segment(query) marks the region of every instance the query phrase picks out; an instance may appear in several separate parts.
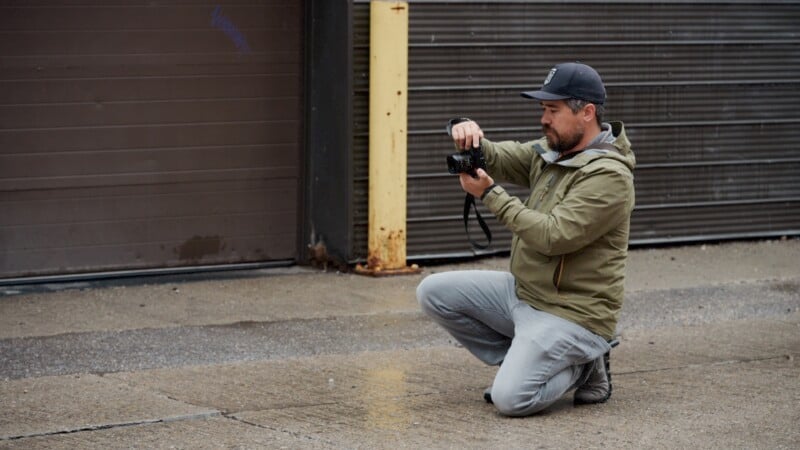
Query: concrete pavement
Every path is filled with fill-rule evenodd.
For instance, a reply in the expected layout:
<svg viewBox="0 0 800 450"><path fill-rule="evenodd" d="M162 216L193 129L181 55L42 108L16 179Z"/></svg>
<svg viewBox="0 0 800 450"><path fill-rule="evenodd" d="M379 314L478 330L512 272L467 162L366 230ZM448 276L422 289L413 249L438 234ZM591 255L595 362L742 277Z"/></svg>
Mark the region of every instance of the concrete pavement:
<svg viewBox="0 0 800 450"><path fill-rule="evenodd" d="M379 279L293 268L197 276L169 277L60 285L0 287L0 448L641 448L799 448L800 436L800 239L634 250L629 261L626 303L619 327L623 342L612 354L615 392L608 404L573 408L569 394L542 415L521 419L504 418L482 400L482 389L491 382L495 368L482 366L419 312L414 296L415 285L428 273L463 268L505 269L507 258L492 258L461 264L426 267L422 275Z"/></svg>

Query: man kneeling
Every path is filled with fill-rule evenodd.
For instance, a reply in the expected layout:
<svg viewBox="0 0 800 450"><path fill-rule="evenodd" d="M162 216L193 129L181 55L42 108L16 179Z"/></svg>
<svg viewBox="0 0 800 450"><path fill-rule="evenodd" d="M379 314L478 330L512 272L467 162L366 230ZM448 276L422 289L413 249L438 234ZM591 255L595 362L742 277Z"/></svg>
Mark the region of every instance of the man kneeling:
<svg viewBox="0 0 800 450"><path fill-rule="evenodd" d="M630 219L634 204L633 170L635 159L621 122L604 123L602 117L606 91L597 71L578 62L555 65L538 91L523 92L521 96L540 101L543 138L526 143L489 141L477 123L467 118L451 120L447 128L458 149L481 148L485 156L487 170L479 169L473 174L459 175L463 190L479 199L513 234L509 272L486 271L457 271L428 276L419 286L416 294L423 310L483 363L501 366L484 397L506 416L525 416L541 411L573 388L575 404L605 403L612 391L607 355L622 305ZM496 182L506 182L530 188L531 194L525 202L509 194Z"/></svg>

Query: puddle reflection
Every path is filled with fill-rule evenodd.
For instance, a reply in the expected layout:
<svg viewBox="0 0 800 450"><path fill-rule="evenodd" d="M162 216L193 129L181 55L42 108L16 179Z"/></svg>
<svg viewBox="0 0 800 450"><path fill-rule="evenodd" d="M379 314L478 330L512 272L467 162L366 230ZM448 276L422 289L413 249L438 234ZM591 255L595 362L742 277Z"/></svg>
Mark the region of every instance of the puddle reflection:
<svg viewBox="0 0 800 450"><path fill-rule="evenodd" d="M406 376L407 368L395 366L376 369L367 369L364 384L360 394L366 413L365 420L365 426L369 428L375 428L387 430L402 430L410 427L412 420L407 405L406 398L408 391Z"/></svg>

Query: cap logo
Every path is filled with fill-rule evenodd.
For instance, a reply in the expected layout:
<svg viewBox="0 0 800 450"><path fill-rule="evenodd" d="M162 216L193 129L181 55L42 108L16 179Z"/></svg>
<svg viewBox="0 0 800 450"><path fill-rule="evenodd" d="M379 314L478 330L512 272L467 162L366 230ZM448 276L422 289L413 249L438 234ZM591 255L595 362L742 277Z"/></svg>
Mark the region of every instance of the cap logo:
<svg viewBox="0 0 800 450"><path fill-rule="evenodd" d="M549 84L556 73L558 69L556 68L552 68L544 81L543 85L545 85Z"/></svg>

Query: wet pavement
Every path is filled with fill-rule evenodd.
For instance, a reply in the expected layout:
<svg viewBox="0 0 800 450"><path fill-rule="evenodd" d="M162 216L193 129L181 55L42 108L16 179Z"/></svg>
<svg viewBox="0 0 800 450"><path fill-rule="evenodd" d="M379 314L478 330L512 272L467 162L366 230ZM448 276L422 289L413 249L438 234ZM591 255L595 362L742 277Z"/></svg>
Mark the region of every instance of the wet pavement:
<svg viewBox="0 0 800 450"><path fill-rule="evenodd" d="M496 368L481 365L420 313L413 295L417 284L428 273L457 269L505 269L507 258L489 258L467 263L425 267L422 275L378 279L350 274L318 272L301 268L36 286L0 286L0 448L689 448L799 448L800 436L800 239L634 250L629 261L626 302L620 322L621 345L612 352L613 396L605 405L574 407L570 393L542 414L517 420L503 417L482 400L482 390L490 384Z"/></svg>

